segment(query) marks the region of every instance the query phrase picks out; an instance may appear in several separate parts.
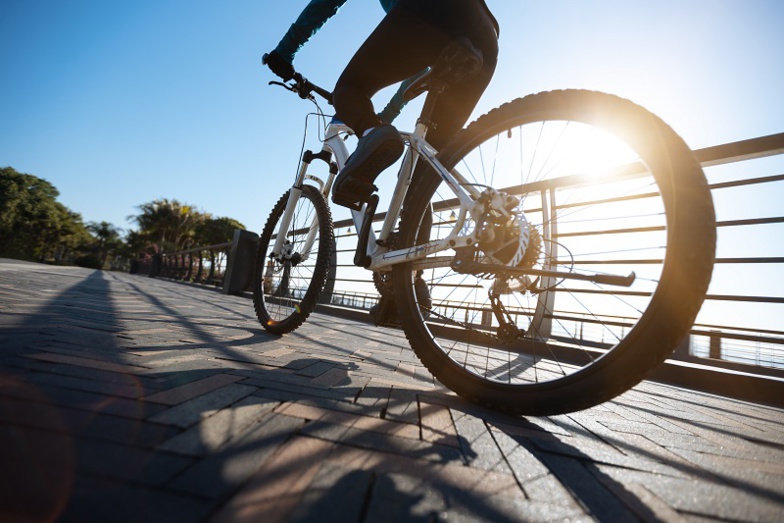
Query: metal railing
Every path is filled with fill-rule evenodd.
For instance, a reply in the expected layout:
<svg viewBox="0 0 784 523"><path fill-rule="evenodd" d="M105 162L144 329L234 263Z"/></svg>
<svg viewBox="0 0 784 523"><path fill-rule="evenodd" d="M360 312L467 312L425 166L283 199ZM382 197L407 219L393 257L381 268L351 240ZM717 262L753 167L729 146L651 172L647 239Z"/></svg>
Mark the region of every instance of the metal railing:
<svg viewBox="0 0 784 523"><path fill-rule="evenodd" d="M784 161L784 133L695 150L694 154L705 170L716 205L718 244L714 273L725 273L722 278L714 278L702 310L710 309L717 316L732 319L719 325L698 319L689 337L676 352L675 358L745 371L751 366L759 373L784 377L784 332L778 328L756 326L752 320L762 315L770 318L783 317L781 309L784 298L784 207L779 204L767 215L759 215L754 195L749 199L749 190L779 202L784 201L784 163L771 167L779 172L760 172L770 169L764 158L777 156ZM352 264L357 238L351 219L334 222L336 240L334 281L328 284L328 294L320 302L354 309L367 310L377 303L379 298L370 272L358 268ZM229 256L236 251L231 242L160 255L159 275L180 280L221 285L223 274L213 263L206 263L205 252L214 260L215 252L220 251ZM557 316L562 330L571 326L582 335L590 336L593 319L574 315ZM743 291L749 287L749 267L755 276L764 273L772 285L756 285L756 289L768 290L771 294ZM731 247L738 237L750 239L749 255L739 257ZM742 274L731 288L721 288L716 282L733 281L725 276L727 272ZM478 306L462 303L453 306L483 315ZM375 215L375 222L383 221L384 213ZM726 171L728 164L738 170Z"/></svg>
<svg viewBox="0 0 784 523"><path fill-rule="evenodd" d="M718 325L697 321L688 338L674 355L679 359L704 363L731 369L748 370L748 366L755 366L755 372L784 376L784 330L750 326L750 319L756 316L754 309L764 307L766 317L784 317L784 310L779 311L784 300L784 205L773 210L774 215L755 216L756 206L746 193L751 189L759 194L763 191L781 203L784 198L784 161L775 173L756 174L768 168L764 159L784 154L784 133L695 150L694 154L705 170L714 199L717 203L717 231L718 239L716 272L748 272L741 269L752 267L758 272L765 272L775 285L769 286L774 294L746 293L743 278L731 289L718 289L712 283L704 307L714 310L732 308L732 312L719 315L736 319L739 323ZM368 309L379 300L370 273L354 266L352 261L356 245L356 232L350 219L334 222L337 245L337 270L331 303L352 308ZM763 251L753 255L739 256L726 244L731 241L725 231L741 231L741 236L758 239L752 251ZM591 319L563 318L577 325L590 327ZM375 216L375 222L383 221L385 215L381 213ZM723 205L728 200L736 200L736 206ZM739 169L726 173L727 164Z"/></svg>
<svg viewBox="0 0 784 523"><path fill-rule="evenodd" d="M150 259L139 263L139 267L135 272L153 277L162 277L175 280L208 285L222 286L225 274L225 268L232 245L232 241L208 246L199 247L173 252L156 254Z"/></svg>

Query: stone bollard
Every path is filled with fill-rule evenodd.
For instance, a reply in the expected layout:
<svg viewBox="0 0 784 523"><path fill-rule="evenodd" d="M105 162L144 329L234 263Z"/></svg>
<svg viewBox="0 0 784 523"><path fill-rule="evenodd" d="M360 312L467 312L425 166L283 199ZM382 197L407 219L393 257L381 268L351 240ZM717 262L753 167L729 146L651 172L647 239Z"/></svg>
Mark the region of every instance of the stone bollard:
<svg viewBox="0 0 784 523"><path fill-rule="evenodd" d="M223 283L222 293L236 295L241 294L251 287L253 280L253 270L259 237L256 233L244 230L235 230L231 248L229 253L226 272Z"/></svg>

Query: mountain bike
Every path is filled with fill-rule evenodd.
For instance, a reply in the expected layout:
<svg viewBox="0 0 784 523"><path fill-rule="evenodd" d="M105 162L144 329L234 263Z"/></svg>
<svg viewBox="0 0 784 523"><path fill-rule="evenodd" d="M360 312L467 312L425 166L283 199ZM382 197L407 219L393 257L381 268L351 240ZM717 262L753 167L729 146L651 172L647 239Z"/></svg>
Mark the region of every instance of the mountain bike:
<svg viewBox="0 0 784 523"><path fill-rule="evenodd" d="M702 170L684 141L663 121L636 104L616 96L593 91L565 90L528 95L497 107L470 124L441 152L426 143L430 114L439 95L473 66L469 50L450 52L407 90L407 98L427 93L415 131L400 133L406 145L391 201L378 230L372 227L378 196L351 214L359 237L354 263L372 272L380 291L394 296L402 328L415 354L439 382L469 401L513 414L548 415L584 409L609 400L634 386L666 359L690 330L705 298L715 257L715 217L711 195ZM328 200L333 180L350 155L344 140L352 131L338 120L326 117L321 151L303 153L294 185L276 203L260 236L255 269L254 304L258 319L268 332L282 334L295 330L306 320L320 298L333 258L334 233ZM315 94L330 101L331 94L297 73L290 83L272 82L316 103ZM313 161L327 162L330 171L325 180L309 173Z"/></svg>

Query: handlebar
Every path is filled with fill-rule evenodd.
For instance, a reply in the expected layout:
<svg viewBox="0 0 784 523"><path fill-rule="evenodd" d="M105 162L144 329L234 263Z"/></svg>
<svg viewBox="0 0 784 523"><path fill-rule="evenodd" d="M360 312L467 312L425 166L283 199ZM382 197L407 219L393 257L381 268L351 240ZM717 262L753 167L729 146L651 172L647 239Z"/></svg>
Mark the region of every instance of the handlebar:
<svg viewBox="0 0 784 523"><path fill-rule="evenodd" d="M309 81L299 73L295 72L292 77L293 83L287 83L276 81L270 81L268 85L277 85L297 94L301 99L312 99L312 93L316 93L327 101L332 106L332 93ZM267 64L268 55L265 54L262 59L262 64Z"/></svg>

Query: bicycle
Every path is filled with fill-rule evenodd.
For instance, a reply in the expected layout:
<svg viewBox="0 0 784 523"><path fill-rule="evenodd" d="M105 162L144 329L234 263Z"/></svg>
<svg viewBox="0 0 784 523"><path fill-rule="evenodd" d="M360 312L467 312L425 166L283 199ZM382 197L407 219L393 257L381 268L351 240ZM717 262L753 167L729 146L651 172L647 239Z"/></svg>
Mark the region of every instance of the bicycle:
<svg viewBox="0 0 784 523"><path fill-rule="evenodd" d="M372 226L378 196L352 215L359 238L354 263L372 271L380 292L393 292L404 333L420 361L442 384L472 402L513 414L550 415L585 409L613 398L634 386L666 359L691 329L706 295L715 256L715 217L711 196L703 171L682 139L658 117L628 100L594 91L566 90L532 94L497 107L470 124L439 153L425 142L432 107L440 94L473 66L471 51L457 45L407 91L408 98L428 92L414 132L401 132L406 148L391 201L377 236ZM327 279L334 236L328 198L334 178L349 157L344 139L352 130L333 118L326 126L321 152L304 152L294 185L275 205L260 236L254 280L254 305L259 320L267 331L281 335L299 327L316 306ZM291 83L272 82L316 103L314 93L330 101L330 93L297 74ZM326 181L307 172L314 159L330 165ZM414 170L422 161L426 167L413 177Z"/></svg>

